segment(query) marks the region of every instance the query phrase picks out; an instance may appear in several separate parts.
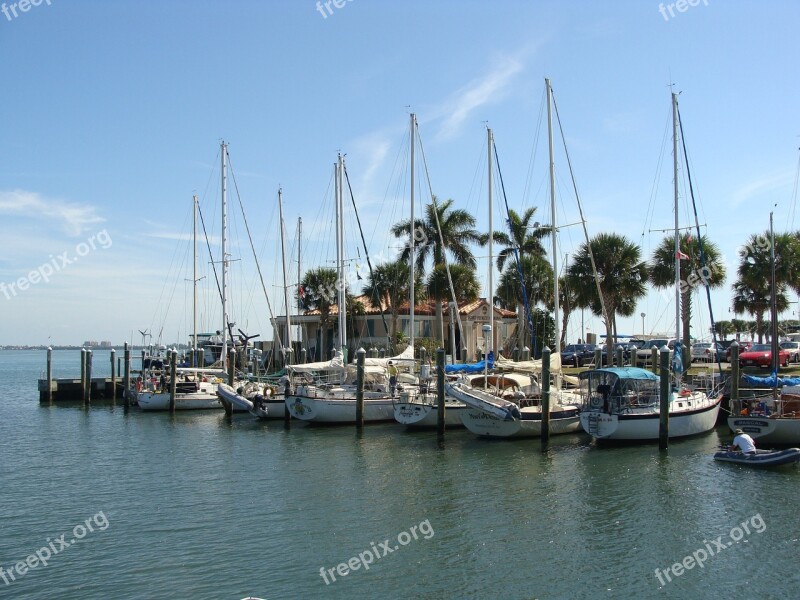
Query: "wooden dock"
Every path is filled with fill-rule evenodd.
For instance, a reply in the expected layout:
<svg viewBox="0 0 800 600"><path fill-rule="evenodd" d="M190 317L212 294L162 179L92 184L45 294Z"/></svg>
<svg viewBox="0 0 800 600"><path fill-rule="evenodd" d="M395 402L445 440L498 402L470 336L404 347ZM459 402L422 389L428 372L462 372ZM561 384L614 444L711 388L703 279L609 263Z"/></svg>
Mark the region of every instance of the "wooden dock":
<svg viewBox="0 0 800 600"><path fill-rule="evenodd" d="M79 378L60 378L49 381L45 379L38 379L39 402L60 401L84 401L83 381ZM105 378L92 378L89 382L91 399L103 399L122 398L123 386L119 379ZM113 392L116 385L116 394Z"/></svg>

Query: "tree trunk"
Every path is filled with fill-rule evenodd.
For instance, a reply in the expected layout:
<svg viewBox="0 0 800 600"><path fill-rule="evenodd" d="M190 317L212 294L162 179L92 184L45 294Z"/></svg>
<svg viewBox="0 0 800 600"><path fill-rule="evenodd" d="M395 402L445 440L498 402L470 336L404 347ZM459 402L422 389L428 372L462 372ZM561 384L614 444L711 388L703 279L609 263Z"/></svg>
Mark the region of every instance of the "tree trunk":
<svg viewBox="0 0 800 600"><path fill-rule="evenodd" d="M395 355L395 350L396 338L398 323L398 316L397 312L393 307L391 312L390 331L390 345L387 349L387 355Z"/></svg>
<svg viewBox="0 0 800 600"><path fill-rule="evenodd" d="M444 347L443 315L442 302L436 299L435 304L435 324L438 338L439 342L439 347Z"/></svg>
<svg viewBox="0 0 800 600"><path fill-rule="evenodd" d="M562 310L562 319L560 341L560 348L562 349L565 347L566 343L567 328L570 314L570 312L566 310Z"/></svg>
<svg viewBox="0 0 800 600"><path fill-rule="evenodd" d="M756 327L758 338L758 343L761 344L763 343L763 312L760 312L755 315L756 319Z"/></svg>

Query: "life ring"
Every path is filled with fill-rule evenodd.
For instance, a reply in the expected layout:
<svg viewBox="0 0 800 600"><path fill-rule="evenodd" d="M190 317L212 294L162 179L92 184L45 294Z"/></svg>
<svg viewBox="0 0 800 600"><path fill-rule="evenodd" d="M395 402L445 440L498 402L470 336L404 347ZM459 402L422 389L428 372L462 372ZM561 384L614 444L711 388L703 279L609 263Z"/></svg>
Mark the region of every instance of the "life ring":
<svg viewBox="0 0 800 600"><path fill-rule="evenodd" d="M603 401L601 398L597 397L593 397L591 400L590 405L591 403L592 408L600 408L602 405Z"/></svg>

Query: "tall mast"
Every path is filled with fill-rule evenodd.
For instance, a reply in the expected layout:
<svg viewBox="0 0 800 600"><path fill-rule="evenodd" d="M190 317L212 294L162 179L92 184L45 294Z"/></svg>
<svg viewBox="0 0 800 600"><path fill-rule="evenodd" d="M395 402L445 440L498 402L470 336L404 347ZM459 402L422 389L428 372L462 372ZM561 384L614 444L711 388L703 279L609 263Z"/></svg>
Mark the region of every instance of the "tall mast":
<svg viewBox="0 0 800 600"><path fill-rule="evenodd" d="M552 90L550 80L546 77L548 130L550 192L551 214L552 257L553 279L554 307L554 344L553 353L560 353L560 327L559 304L558 261L557 236L556 220L557 216L556 212L555 191L555 176L554 155L552 121Z"/></svg>
<svg viewBox="0 0 800 600"><path fill-rule="evenodd" d="M193 333L192 344L193 350L192 365L195 366L197 345L197 257L197 223L198 201L197 195L193 195L193 244L194 248L193 269Z"/></svg>
<svg viewBox="0 0 800 600"><path fill-rule="evenodd" d="M348 360L345 355L346 343L346 316L344 274L343 241L343 193L342 184L343 158L340 152L337 159L335 180L336 184L336 209L337 221L336 225L337 237L337 274L338 308L339 348L343 355L345 362Z"/></svg>
<svg viewBox="0 0 800 600"><path fill-rule="evenodd" d="M279 187L278 194L279 213L280 225L281 247L283 275L284 298L286 309L286 322L287 332L286 336L287 342L287 352L293 351L291 321L290 312L289 293L286 278L287 274L285 248L285 234L282 199L282 189Z"/></svg>
<svg viewBox="0 0 800 600"><path fill-rule="evenodd" d="M227 145L223 140L221 143L221 187L222 209L222 236L221 241L222 263L222 317L223 317L221 354L222 367L226 369L227 361L227 346L228 324L227 301L227 256L226 252L227 234L227 165L226 161Z"/></svg>
<svg viewBox="0 0 800 600"><path fill-rule="evenodd" d="M493 175L492 156L493 136L491 128L487 128L487 141L488 189L488 208L489 212L488 219L489 232L488 245L488 285L487 300L489 304L489 327L490 325L489 339L487 345L487 354L493 351L494 329L494 316L493 293L494 289L493 276L494 267L493 262Z"/></svg>
<svg viewBox="0 0 800 600"><path fill-rule="evenodd" d="M415 338L415 257L415 150L415 144L416 122L415 114L413 112L410 116L410 197L411 207L410 216L409 243L410 247L409 260L409 270L410 274L409 289L409 308L410 330L410 344L413 351Z"/></svg>
<svg viewBox="0 0 800 600"><path fill-rule="evenodd" d="M298 263L297 272L297 279L298 291L301 284L301 252L302 230L302 217L298 217L298 252L297 259ZM304 338L305 328L300 324L299 334L300 340L300 344L304 345ZM298 313L298 322L301 312L301 302L299 292L298 294L298 303L297 307Z"/></svg>
<svg viewBox="0 0 800 600"><path fill-rule="evenodd" d="M673 158L674 194L674 214L675 224L674 239L675 287L676 310L675 314L676 322L675 335L676 343L680 340L681 334L680 303L681 305L680 290L680 257L679 218L678 189L678 95L672 92L673 118Z"/></svg>
<svg viewBox="0 0 800 600"><path fill-rule="evenodd" d="M773 225L773 213L770 211L770 249L771 271L771 350L772 363L771 368L777 379L777 372L779 364L778 336L777 313L777 293L776 276L775 253L775 245ZM777 388L773 387L773 396L775 397Z"/></svg>

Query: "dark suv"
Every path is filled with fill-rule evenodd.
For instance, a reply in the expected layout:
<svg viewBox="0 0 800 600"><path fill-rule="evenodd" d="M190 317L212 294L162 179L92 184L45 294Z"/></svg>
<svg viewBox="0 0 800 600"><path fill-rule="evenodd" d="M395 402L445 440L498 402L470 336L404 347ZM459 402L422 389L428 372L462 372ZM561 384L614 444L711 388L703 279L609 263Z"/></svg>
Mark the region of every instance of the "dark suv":
<svg viewBox="0 0 800 600"><path fill-rule="evenodd" d="M595 349L598 347L594 344L570 344L565 347L561 353L561 359L562 365L573 365L576 367L580 367L587 363L591 363L594 359Z"/></svg>

